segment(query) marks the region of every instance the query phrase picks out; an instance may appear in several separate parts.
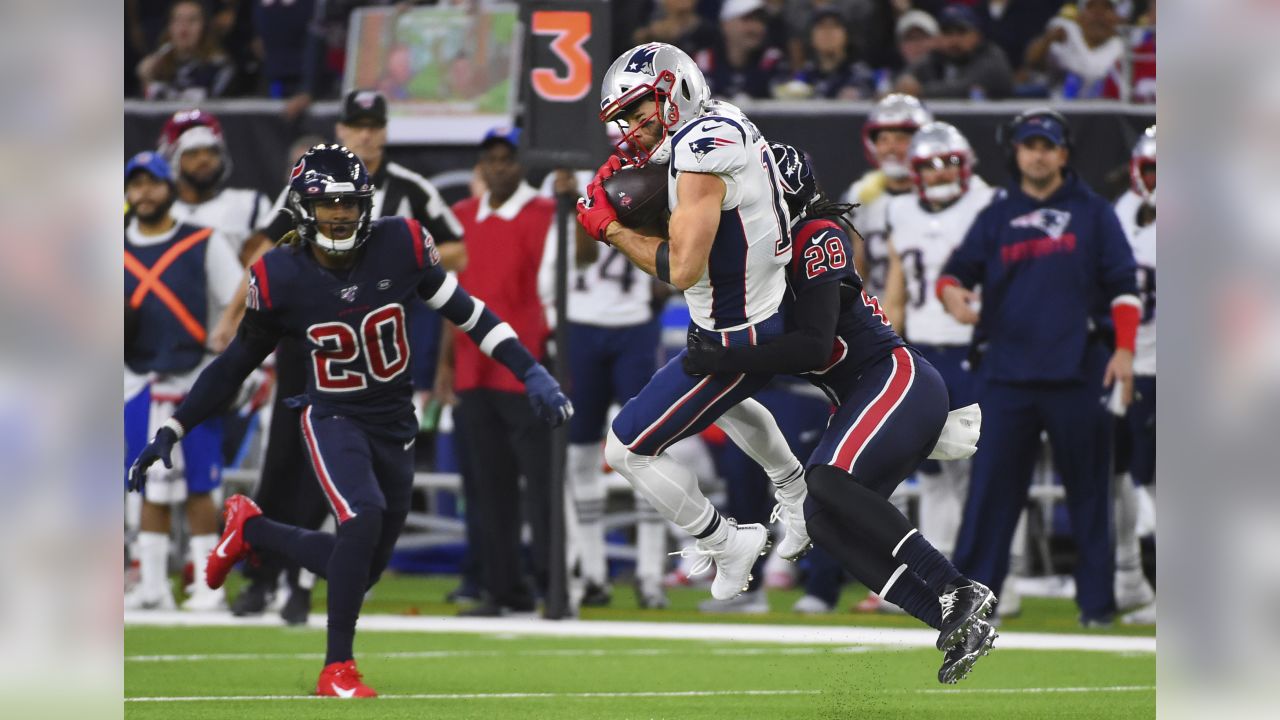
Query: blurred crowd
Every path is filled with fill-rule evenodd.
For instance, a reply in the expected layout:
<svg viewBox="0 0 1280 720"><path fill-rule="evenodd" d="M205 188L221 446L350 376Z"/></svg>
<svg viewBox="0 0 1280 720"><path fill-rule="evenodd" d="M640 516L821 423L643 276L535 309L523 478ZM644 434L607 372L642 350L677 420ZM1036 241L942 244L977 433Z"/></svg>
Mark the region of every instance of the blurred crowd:
<svg viewBox="0 0 1280 720"><path fill-rule="evenodd" d="M896 90L921 97L977 100L1010 98L1101 99L1155 102L1156 0L641 0L613 3L613 53L638 43L658 41L677 45L695 58L719 98L876 99ZM337 98L346 59L348 23L354 9L389 5L404 11L419 5L472 6L486 0L428 0L393 2L374 0L126 0L125 96L151 99L196 101L226 97L269 97L287 100L286 114L296 116L315 100Z"/></svg>

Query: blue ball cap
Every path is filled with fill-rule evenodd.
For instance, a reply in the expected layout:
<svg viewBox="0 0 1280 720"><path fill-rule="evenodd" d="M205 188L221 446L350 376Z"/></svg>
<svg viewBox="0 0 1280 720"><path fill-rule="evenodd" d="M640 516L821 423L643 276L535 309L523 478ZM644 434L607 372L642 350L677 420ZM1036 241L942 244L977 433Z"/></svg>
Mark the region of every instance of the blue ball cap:
<svg viewBox="0 0 1280 720"><path fill-rule="evenodd" d="M503 142L509 145L514 149L518 149L521 132L520 128L508 126L500 126L492 128L486 132L480 144L481 149L488 148L493 142Z"/></svg>
<svg viewBox="0 0 1280 720"><path fill-rule="evenodd" d="M128 160L125 169L126 184L136 171L144 171L161 180L168 182L173 182L172 172L168 163L162 156L157 153L149 151L145 151L137 154Z"/></svg>
<svg viewBox="0 0 1280 720"><path fill-rule="evenodd" d="M940 26L944 30L949 28L980 29L981 23L975 11L970 6L953 4L945 7L937 18Z"/></svg>
<svg viewBox="0 0 1280 720"><path fill-rule="evenodd" d="M1041 137L1056 145L1065 145L1066 137L1066 131L1062 124L1056 118L1046 115L1034 115L1021 122L1014 130L1013 143L1022 143L1033 137Z"/></svg>

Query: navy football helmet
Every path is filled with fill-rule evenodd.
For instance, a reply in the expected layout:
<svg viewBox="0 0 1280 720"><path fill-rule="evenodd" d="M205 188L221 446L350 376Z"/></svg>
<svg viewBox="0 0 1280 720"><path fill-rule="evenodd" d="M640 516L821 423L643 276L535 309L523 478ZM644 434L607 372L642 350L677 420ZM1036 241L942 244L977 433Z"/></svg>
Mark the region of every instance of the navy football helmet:
<svg viewBox="0 0 1280 720"><path fill-rule="evenodd" d="M336 144L326 145L321 144L313 147L300 158L291 171L290 178L289 205L294 216L296 230L304 241L313 243L327 252L338 254L351 252L364 243L370 233L371 225L373 185L364 163L347 148ZM359 212L355 230L348 239L333 239L319 231L315 212L316 204L333 201L352 199L358 202Z"/></svg>
<svg viewBox="0 0 1280 720"><path fill-rule="evenodd" d="M775 164L778 168L790 216L793 223L801 218L804 210L819 193L812 167L806 154L793 146L771 141L770 148Z"/></svg>

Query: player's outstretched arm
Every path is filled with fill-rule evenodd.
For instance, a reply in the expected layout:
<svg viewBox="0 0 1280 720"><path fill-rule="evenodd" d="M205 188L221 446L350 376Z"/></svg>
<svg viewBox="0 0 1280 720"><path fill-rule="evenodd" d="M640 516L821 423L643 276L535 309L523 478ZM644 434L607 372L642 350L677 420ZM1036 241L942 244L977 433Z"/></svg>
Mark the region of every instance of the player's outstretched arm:
<svg viewBox="0 0 1280 720"><path fill-rule="evenodd" d="M519 341L513 329L485 306L482 300L474 297L458 285L456 278L446 273L438 266L431 266L418 287L418 292L428 305L467 334L485 354L500 362L525 384L530 401L539 417L553 426L559 426L573 414L572 406L558 384Z"/></svg>
<svg viewBox="0 0 1280 720"><path fill-rule="evenodd" d="M281 333L261 312L249 310L242 321L237 335L229 344L224 352L217 357L200 373L187 396L175 411L173 416L162 425L131 467L129 474L128 490L144 490L147 468L158 460L163 462L166 468L172 468L170 456L174 446L189 430L228 406L236 396L243 381L275 348Z"/></svg>
<svg viewBox="0 0 1280 720"><path fill-rule="evenodd" d="M741 373L796 374L821 369L830 360L840 308L840 283L825 282L807 287L797 295L793 311L797 328L765 344L754 346L724 347L697 333L690 333L683 367L691 376L718 373Z"/></svg>

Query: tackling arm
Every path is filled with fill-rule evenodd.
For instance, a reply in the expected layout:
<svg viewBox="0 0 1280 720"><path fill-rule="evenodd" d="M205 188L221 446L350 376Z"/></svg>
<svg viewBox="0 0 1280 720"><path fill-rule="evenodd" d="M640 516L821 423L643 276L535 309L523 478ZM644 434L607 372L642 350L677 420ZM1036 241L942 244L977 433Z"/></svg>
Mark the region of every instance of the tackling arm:
<svg viewBox="0 0 1280 720"><path fill-rule="evenodd" d="M830 360L840 309L840 282L824 282L807 288L797 296L792 314L798 324L795 329L763 345L726 347L720 346L696 333L690 335L687 355L684 364L686 372L695 375L723 372L737 372L779 374L796 374L820 369Z"/></svg>

